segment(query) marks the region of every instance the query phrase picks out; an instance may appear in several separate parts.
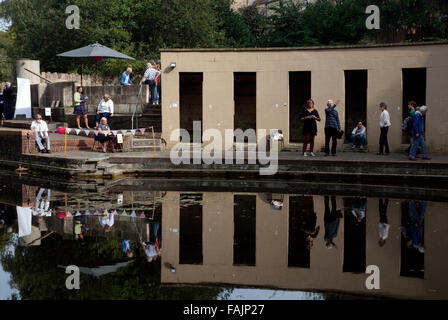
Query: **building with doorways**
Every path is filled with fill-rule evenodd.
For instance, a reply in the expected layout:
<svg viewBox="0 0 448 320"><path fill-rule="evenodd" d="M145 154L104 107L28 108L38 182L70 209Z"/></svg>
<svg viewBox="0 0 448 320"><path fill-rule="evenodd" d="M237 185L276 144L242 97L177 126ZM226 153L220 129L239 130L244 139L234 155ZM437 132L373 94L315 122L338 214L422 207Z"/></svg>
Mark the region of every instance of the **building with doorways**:
<svg viewBox="0 0 448 320"><path fill-rule="evenodd" d="M341 100L338 108L341 125L350 141L349 135L358 121L366 123L369 151L376 152L380 133L379 123L380 111L378 105L384 101L389 107L392 125L389 131L389 141L392 152L401 150L408 141L401 131L401 123L408 112L407 102L414 99L418 105L429 105L426 117L425 135L430 152L448 152L448 42L428 42L392 44L286 48L202 49L161 49L163 87L162 94L162 133L170 149L180 140L170 140L171 132L180 127L192 131L194 121L202 121L202 130L217 129L224 135L225 129L264 129L268 132L273 129L282 129L286 144L302 144L302 123L299 118L307 99L312 98L322 119L318 126L316 141L316 151L324 145L325 106L328 99ZM227 150L233 147L233 142L223 140L223 149Z"/></svg>

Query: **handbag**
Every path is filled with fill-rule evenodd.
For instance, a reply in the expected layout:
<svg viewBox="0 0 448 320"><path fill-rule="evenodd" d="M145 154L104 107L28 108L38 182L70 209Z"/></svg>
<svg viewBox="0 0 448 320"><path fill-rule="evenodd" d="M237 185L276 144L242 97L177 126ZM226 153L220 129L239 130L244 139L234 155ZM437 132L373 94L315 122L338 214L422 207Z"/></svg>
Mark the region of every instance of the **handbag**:
<svg viewBox="0 0 448 320"><path fill-rule="evenodd" d="M338 131L337 139L338 137L338 139L342 139L342 138L344 135L344 131L342 130L340 131Z"/></svg>

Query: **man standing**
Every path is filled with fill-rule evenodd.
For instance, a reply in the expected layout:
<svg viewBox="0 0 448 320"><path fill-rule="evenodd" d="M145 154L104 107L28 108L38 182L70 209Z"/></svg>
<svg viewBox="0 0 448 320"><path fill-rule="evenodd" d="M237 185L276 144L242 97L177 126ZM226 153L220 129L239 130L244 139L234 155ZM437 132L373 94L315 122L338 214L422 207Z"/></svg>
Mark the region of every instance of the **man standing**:
<svg viewBox="0 0 448 320"><path fill-rule="evenodd" d="M121 85L125 86L132 85L133 83L130 78L130 74L132 73L132 68L128 67L125 72L122 73L121 81Z"/></svg>
<svg viewBox="0 0 448 320"><path fill-rule="evenodd" d="M387 135L388 133L389 127L391 126L390 117L390 116L387 110L387 105L383 102L381 103L380 104L380 108L382 112L380 116L380 121L379 121L381 133L380 132L379 149L378 155L382 155L386 154L387 155L390 153ZM384 154L384 150L385 148L385 152Z"/></svg>
<svg viewBox="0 0 448 320"><path fill-rule="evenodd" d="M150 103L153 104L158 104L158 94L157 90L156 81L155 82L156 77L160 72L154 68L153 67L151 63L147 63L147 68L141 81L140 80L140 85L142 85L142 83L147 84L150 86L150 90L151 94Z"/></svg>
<svg viewBox="0 0 448 320"><path fill-rule="evenodd" d="M37 114L36 118L37 119L32 122L31 126L31 130L33 130L35 134L35 140L38 145L40 153L51 153L50 148L50 141L48 131L48 127L46 123L42 118L41 114ZM46 149L44 148L43 143L47 144L46 145Z"/></svg>
<svg viewBox="0 0 448 320"><path fill-rule="evenodd" d="M364 127L362 122L360 121L357 126L356 126L352 132L352 136L353 144L352 149L355 149L358 145L361 150L363 149L365 144L366 144L366 128Z"/></svg>
<svg viewBox="0 0 448 320"><path fill-rule="evenodd" d="M6 82L6 86L3 92L4 112L5 120L12 120L14 117L14 92L12 88L11 89L11 84L10 82Z"/></svg>
<svg viewBox="0 0 448 320"><path fill-rule="evenodd" d="M415 161L416 156L418 147L421 146L422 152L422 159L426 160L430 160L427 153L426 145L423 133L424 133L423 123L424 121L423 117L427 111L427 106L421 106L419 110L414 113L413 120L413 126L411 132L412 137L412 141L411 148L409 156L409 160Z"/></svg>
<svg viewBox="0 0 448 320"><path fill-rule="evenodd" d="M328 100L327 104L327 108L325 110L326 117L325 130L325 156L329 156L330 151L329 149L330 137L332 140L332 146L331 150L332 156L336 156L337 138L338 134L341 130L340 122L336 108L339 102L339 99L334 104L332 100Z"/></svg>

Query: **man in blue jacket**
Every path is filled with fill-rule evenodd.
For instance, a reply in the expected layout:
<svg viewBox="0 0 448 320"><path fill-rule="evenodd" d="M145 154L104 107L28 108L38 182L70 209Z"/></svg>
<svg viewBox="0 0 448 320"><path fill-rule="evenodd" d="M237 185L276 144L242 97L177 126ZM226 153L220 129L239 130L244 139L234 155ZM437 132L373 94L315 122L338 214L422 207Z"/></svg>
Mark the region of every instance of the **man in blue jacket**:
<svg viewBox="0 0 448 320"><path fill-rule="evenodd" d="M419 146L421 146L422 150L422 155L424 160L430 160L427 153L426 145L423 133L424 131L423 124L424 120L423 116L425 115L427 110L427 106L421 106L419 110L414 113L413 120L413 126L411 131L412 139L412 143L410 152L409 156L409 160L415 161L416 154Z"/></svg>
<svg viewBox="0 0 448 320"><path fill-rule="evenodd" d="M128 67L126 71L122 73L121 81L121 85L125 86L130 85L134 84L133 83L130 78L130 74L132 73L132 69Z"/></svg>

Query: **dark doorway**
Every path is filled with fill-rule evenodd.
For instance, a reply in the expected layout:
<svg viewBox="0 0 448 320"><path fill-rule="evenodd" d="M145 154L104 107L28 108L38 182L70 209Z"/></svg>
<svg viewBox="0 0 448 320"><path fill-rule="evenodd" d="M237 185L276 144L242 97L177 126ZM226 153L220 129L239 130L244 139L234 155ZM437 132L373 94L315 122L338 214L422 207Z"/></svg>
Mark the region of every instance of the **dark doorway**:
<svg viewBox="0 0 448 320"><path fill-rule="evenodd" d="M402 227L401 246L401 253L400 276L419 278L424 279L424 218L426 210L426 202L422 201L413 201L406 201L402 203L402 214L401 223Z"/></svg>
<svg viewBox="0 0 448 320"><path fill-rule="evenodd" d="M234 234L233 257L233 265L240 265L255 266L256 260L256 196L248 195L234 195Z"/></svg>
<svg viewBox="0 0 448 320"><path fill-rule="evenodd" d="M193 142L193 121L201 121L201 127L202 125L203 92L203 73L179 73L179 81L180 99L179 104L180 124L180 128L187 130L190 135L190 141L181 141L186 143ZM202 133L201 138L202 140Z"/></svg>
<svg viewBox="0 0 448 320"><path fill-rule="evenodd" d="M317 216L314 210L314 202L312 196L291 196L289 199L289 228L288 251L288 267L310 268L310 253L313 241L317 236L320 228L316 226L317 220Z"/></svg>
<svg viewBox="0 0 448 320"><path fill-rule="evenodd" d="M300 116L304 110L307 100L311 98L311 71L302 71L300 72L289 72L289 95L290 101L289 118L290 142L299 143L304 141L304 137L302 133L303 127L303 121L300 120Z"/></svg>
<svg viewBox="0 0 448 320"><path fill-rule="evenodd" d="M345 78L345 118L346 140L352 142L351 133L359 121L362 121L365 127L367 122L367 103L368 81L368 70L344 70Z"/></svg>
<svg viewBox="0 0 448 320"><path fill-rule="evenodd" d="M179 242L179 264L202 264L203 260L202 229L202 194L180 194L180 209Z"/></svg>
<svg viewBox="0 0 448 320"><path fill-rule="evenodd" d="M236 72L234 75L234 102L235 106L234 119L234 129L241 129L244 131L248 129L256 130L256 72Z"/></svg>
<svg viewBox="0 0 448 320"><path fill-rule="evenodd" d="M344 198L344 206L345 210L344 215L344 251L343 272L365 273L366 269L366 210L367 198L356 197L354 198Z"/></svg>
<svg viewBox="0 0 448 320"><path fill-rule="evenodd" d="M402 70L403 92L403 106L402 115L403 119L409 116L408 101L415 101L419 107L426 104L427 73L426 68L410 68ZM409 137L403 132L403 139L402 143L409 143Z"/></svg>

